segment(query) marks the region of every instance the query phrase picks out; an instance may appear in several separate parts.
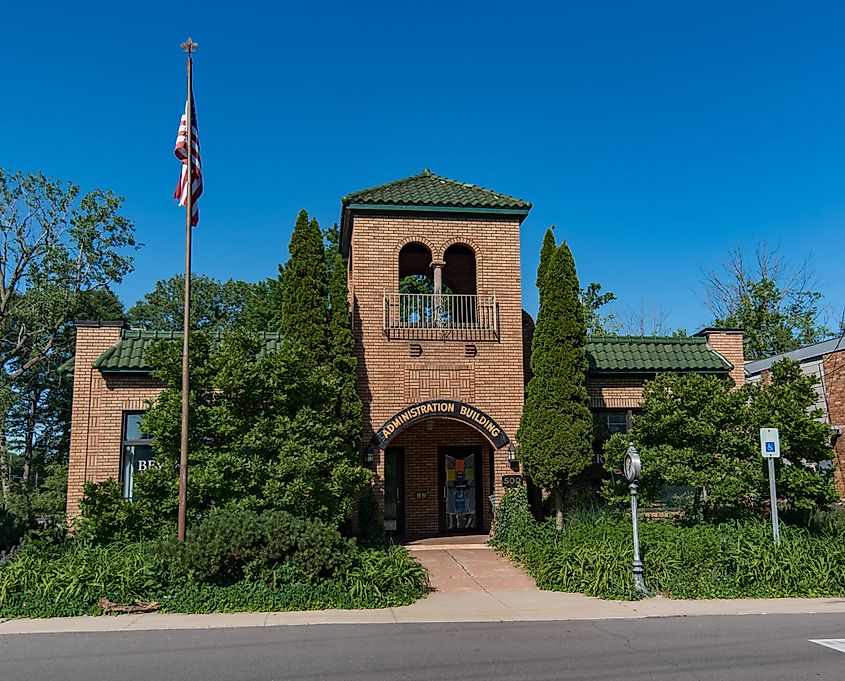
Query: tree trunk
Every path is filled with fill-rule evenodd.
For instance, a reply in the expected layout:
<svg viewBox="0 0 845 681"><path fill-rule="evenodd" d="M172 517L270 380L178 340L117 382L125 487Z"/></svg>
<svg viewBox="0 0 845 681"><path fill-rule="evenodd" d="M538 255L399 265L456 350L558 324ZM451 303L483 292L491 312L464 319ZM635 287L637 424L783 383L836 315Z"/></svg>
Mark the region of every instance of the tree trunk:
<svg viewBox="0 0 845 681"><path fill-rule="evenodd" d="M33 459L37 411L37 407L40 400L41 391L37 390L30 396L30 402L28 409L26 427L25 441L24 462L22 476L22 482L25 489L30 489L30 479Z"/></svg>
<svg viewBox="0 0 845 681"><path fill-rule="evenodd" d="M3 509L8 510L10 505L10 473L6 445L6 431L5 422L0 423L0 490L2 490L3 504Z"/></svg>
<svg viewBox="0 0 845 681"><path fill-rule="evenodd" d="M564 527L564 517L563 513L564 505L564 498L563 491L559 489L555 489L554 492L556 516L556 528L558 531L562 531Z"/></svg>

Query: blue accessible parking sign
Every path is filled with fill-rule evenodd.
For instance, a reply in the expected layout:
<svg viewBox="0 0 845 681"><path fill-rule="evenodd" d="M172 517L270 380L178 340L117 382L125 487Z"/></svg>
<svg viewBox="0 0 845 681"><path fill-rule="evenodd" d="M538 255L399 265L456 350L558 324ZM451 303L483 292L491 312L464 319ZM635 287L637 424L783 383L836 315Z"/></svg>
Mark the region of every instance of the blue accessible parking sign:
<svg viewBox="0 0 845 681"><path fill-rule="evenodd" d="M779 431L775 428L761 428L760 433L761 453L764 458L780 458L780 452Z"/></svg>

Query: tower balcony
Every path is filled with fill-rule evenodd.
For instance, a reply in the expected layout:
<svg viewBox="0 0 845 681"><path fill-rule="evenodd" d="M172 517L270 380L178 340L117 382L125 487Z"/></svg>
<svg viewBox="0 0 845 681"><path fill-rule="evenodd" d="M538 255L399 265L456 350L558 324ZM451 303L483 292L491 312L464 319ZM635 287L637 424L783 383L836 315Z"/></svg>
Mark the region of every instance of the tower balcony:
<svg viewBox="0 0 845 681"><path fill-rule="evenodd" d="M436 293L392 293L384 292L384 331L388 338L402 340L424 340L470 342L499 341L499 324L498 303L495 295L480 295Z"/></svg>

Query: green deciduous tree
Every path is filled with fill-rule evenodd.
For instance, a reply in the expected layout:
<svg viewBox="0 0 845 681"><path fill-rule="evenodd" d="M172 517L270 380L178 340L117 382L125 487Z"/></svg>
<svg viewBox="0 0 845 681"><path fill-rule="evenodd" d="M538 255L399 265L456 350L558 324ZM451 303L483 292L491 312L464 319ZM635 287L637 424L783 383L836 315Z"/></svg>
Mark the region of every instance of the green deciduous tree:
<svg viewBox="0 0 845 681"><path fill-rule="evenodd" d="M556 247L553 234L549 229L544 240L537 280L540 300L540 306L532 344L531 364L532 376L527 388L527 397L517 436L519 444L518 455L527 475L537 484L554 491L558 527L562 528L565 489L582 473L591 461L592 419L589 411L586 384L587 361L585 352L586 332L584 313L579 297L580 289L571 252L566 244Z"/></svg>
<svg viewBox="0 0 845 681"><path fill-rule="evenodd" d="M837 499L829 472L819 471L819 463L833 459L830 428L824 421L822 411L814 408L818 398L815 386L819 380L814 376L805 376L797 362L787 359L774 363L771 370L771 382L766 384L752 384L745 387L749 394L748 410L755 444L760 441L755 438L760 428L769 427L779 428L782 458L776 462L778 494L789 501L791 507L804 511L822 507Z"/></svg>
<svg viewBox="0 0 845 681"><path fill-rule="evenodd" d="M256 284L231 279L222 282L201 274L191 274L191 328L206 331L222 331L243 322L245 304L255 292ZM166 279L157 281L153 290L146 294L126 312L127 320L133 325L152 330L181 330L183 325L184 303L184 274L178 274Z"/></svg>
<svg viewBox="0 0 845 681"><path fill-rule="evenodd" d="M617 335L622 327L615 313L602 313L601 308L617 299L615 294L608 291L602 292L602 285L596 282L592 282L586 288L581 290L580 295L581 302L584 310L587 333L591 335Z"/></svg>
<svg viewBox="0 0 845 681"><path fill-rule="evenodd" d="M283 301L282 290L282 280L283 268L279 265L277 277L272 277L253 285L251 294L245 300L239 326L245 329L253 331L278 331L281 327L281 313Z"/></svg>
<svg viewBox="0 0 845 681"><path fill-rule="evenodd" d="M784 360L773 366L771 384L746 385L736 391L725 379L698 375L662 375L646 384L641 412L636 416L632 433L613 436L606 446L606 460L610 470L619 470L629 439L639 450L644 465L640 488L646 502L655 500L665 485L689 489L690 515L694 518L716 519L758 512L769 490L764 463L759 450L759 428L776 427L781 430L782 459L776 463L779 496L799 511L810 511L835 499L830 473L819 469L818 463L832 458L829 427L818 420L812 407L817 397L811 377L803 376L796 362ZM627 492L616 483L608 481L603 492L609 499Z"/></svg>
<svg viewBox="0 0 845 681"><path fill-rule="evenodd" d="M31 487L44 480L44 467L51 462L66 464L69 448L72 395L72 377L59 368L74 356L76 331L72 323L68 322L59 330L52 350L42 362L31 365L14 383L13 402L7 413L7 441L10 452L10 467L20 482L20 492L26 498L32 491ZM116 295L107 289L96 289L80 294L74 317L81 319L99 319L120 320L123 316L123 307ZM26 355L18 361L26 362Z"/></svg>
<svg viewBox="0 0 845 681"><path fill-rule="evenodd" d="M757 246L754 263L750 265L740 249L732 250L725 264L723 273L709 272L705 283L708 307L714 316L714 325L740 328L744 330L745 356L747 360L755 360L787 352L826 339L832 331L823 324L820 292L814 290L812 274L806 261L798 267L792 267L777 252L763 244Z"/></svg>
<svg viewBox="0 0 845 681"><path fill-rule="evenodd" d="M41 174L10 174L0 168L0 366L7 367L6 380L13 381L31 367L49 356L63 328L79 309L81 297L87 292L120 282L132 268L132 257L124 252L135 245L133 224L118 212L123 200L112 193L96 190L80 196L79 186L46 178Z"/></svg>
<svg viewBox="0 0 845 681"><path fill-rule="evenodd" d="M6 446L9 435L31 453L35 447L34 437L44 428L38 423L40 404L50 392L45 386L45 372L67 360L69 338L73 335L71 321L86 314L86 305L93 294L121 281L132 268L132 256L127 252L135 246L133 222L120 214L122 198L99 189L81 195L79 186L47 178L41 174L10 173L0 168L0 368L0 414L0 485L5 506L10 502L10 453ZM11 434L10 428L21 430L24 436ZM10 410L17 411L13 419Z"/></svg>

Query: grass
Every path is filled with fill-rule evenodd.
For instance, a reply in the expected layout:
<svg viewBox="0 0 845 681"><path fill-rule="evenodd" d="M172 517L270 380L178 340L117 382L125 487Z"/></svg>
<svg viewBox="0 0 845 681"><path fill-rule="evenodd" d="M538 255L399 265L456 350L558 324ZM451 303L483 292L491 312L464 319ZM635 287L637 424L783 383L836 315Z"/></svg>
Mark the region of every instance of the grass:
<svg viewBox="0 0 845 681"><path fill-rule="evenodd" d="M0 617L50 617L101 614L97 602L101 596L118 603L130 603L136 600L161 602L161 612L193 613L373 608L407 605L424 596L428 590L427 572L401 547L357 551L351 568L343 574L313 583L291 583L273 584L257 579L245 578L237 583L224 586L192 581L170 570L156 551L154 542L115 543L99 546L70 541L58 545L26 547L0 568Z"/></svg>
<svg viewBox="0 0 845 681"><path fill-rule="evenodd" d="M774 545L768 520L761 518L741 521L685 526L666 520L640 522L641 555L644 565L646 585L651 593L686 599L728 598L845 597L845 535L842 524L835 520L808 528L782 524L780 546ZM504 499L499 509L494 547L525 568L542 589L582 593L603 598L629 600L638 598L632 587L632 535L630 518L613 511L576 512L568 515L565 532L556 532L553 523L536 523L519 494Z"/></svg>

